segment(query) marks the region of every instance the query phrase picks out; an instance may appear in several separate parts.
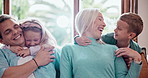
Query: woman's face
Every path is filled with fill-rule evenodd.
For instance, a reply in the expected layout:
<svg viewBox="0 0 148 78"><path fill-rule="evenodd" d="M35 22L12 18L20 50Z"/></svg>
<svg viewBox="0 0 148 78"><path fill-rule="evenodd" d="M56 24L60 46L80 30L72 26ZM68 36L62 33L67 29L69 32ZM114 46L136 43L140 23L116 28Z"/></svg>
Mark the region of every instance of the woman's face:
<svg viewBox="0 0 148 78"><path fill-rule="evenodd" d="M96 19L92 25L88 30L89 34L90 32L90 37L97 39L101 38L102 31L105 29L103 28L107 25L104 23L104 19L101 13L99 13Z"/></svg>

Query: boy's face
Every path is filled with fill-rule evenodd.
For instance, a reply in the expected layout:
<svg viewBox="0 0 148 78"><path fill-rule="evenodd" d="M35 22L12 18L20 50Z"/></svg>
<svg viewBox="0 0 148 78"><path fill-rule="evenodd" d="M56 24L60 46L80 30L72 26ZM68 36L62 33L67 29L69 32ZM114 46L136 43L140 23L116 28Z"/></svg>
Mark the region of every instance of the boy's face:
<svg viewBox="0 0 148 78"><path fill-rule="evenodd" d="M113 31L115 32L114 37L115 39L120 41L121 40L129 40L130 33L128 31L129 25L125 22L121 20L120 19L117 23L117 26L115 30Z"/></svg>
<svg viewBox="0 0 148 78"><path fill-rule="evenodd" d="M7 19L9 20L6 20L2 23L0 25L1 25L0 28L0 32L2 36L2 39L0 39L1 43L8 45L17 46L21 46L22 45L23 47L24 43L24 38L22 32L22 28L21 30L20 26L16 23L17 22L11 19Z"/></svg>
<svg viewBox="0 0 148 78"><path fill-rule="evenodd" d="M37 45L39 45L41 40L41 33L40 32L36 32L29 30L24 32L25 42L26 46L29 47Z"/></svg>

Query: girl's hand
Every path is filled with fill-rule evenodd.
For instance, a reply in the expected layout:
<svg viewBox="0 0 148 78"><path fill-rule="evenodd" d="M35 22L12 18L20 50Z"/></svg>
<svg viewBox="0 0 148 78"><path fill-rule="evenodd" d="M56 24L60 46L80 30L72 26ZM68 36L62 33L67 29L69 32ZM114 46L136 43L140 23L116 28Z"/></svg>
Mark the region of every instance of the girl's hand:
<svg viewBox="0 0 148 78"><path fill-rule="evenodd" d="M30 55L30 53L29 49L24 49L20 51L16 54L19 56L24 58L25 57L29 55Z"/></svg>
<svg viewBox="0 0 148 78"><path fill-rule="evenodd" d="M17 53L15 54L19 53L19 51L23 50L23 47L17 46L10 46L10 50L15 53Z"/></svg>

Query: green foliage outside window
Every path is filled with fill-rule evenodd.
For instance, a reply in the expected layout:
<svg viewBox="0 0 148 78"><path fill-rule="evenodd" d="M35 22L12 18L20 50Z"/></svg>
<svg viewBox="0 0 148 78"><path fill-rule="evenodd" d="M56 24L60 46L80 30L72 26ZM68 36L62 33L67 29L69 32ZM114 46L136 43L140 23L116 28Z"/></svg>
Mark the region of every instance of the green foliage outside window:
<svg viewBox="0 0 148 78"><path fill-rule="evenodd" d="M118 17L119 17L120 13L120 6L118 5L122 5L119 3L122 1L118 0L80 0L81 2L80 1L81 6L80 4L80 9L87 8L96 8L100 9L100 11L103 15L105 20L106 26L103 32L103 34L105 34L109 32L113 32L113 31L116 26L116 22Z"/></svg>
<svg viewBox="0 0 148 78"><path fill-rule="evenodd" d="M0 1L0 14L2 14L2 1Z"/></svg>
<svg viewBox="0 0 148 78"><path fill-rule="evenodd" d="M72 26L73 22L72 15L73 10L72 5L73 0L12 0L11 3L11 14L17 17L18 19L19 20L27 18L36 18L40 20L43 24L53 35L56 39L58 43L59 46L61 46L65 44L65 43L69 43L72 42L73 38L72 36L73 36ZM113 31L113 27L111 26L115 26L116 21L120 13L120 11L119 6L116 5L104 6L109 0L80 0L80 9L87 8L99 8L101 13L104 15L105 21L107 25L105 28L105 33ZM109 11L110 9L114 9L118 11L118 13L110 13ZM0 12L2 15L2 1L0 1ZM112 2L115 2L119 0L117 0L112 0ZM114 4L112 3L111 3L109 4Z"/></svg>
<svg viewBox="0 0 148 78"><path fill-rule="evenodd" d="M55 1L51 0L12 0L12 11L11 9L12 15L13 15L19 18L18 19L18 20L28 18L35 18L39 19L39 22L40 20L45 27L46 25L46 28L50 31L57 41L59 46L61 46L65 44L65 43L69 43L72 42L72 31L73 33L72 28L72 9L70 5L72 4L70 0L67 1L63 0L59 0L55 2L57 3L52 3ZM63 5L61 6L58 5Z"/></svg>

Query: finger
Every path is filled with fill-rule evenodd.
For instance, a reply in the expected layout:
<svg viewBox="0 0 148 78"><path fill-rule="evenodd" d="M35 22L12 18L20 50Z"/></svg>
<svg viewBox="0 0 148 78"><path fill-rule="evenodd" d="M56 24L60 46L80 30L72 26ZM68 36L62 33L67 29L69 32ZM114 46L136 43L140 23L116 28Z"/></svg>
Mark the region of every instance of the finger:
<svg viewBox="0 0 148 78"><path fill-rule="evenodd" d="M17 53L17 56L20 56L20 53Z"/></svg>
<svg viewBox="0 0 148 78"><path fill-rule="evenodd" d="M42 45L41 47L42 48L38 51L41 52L45 49Z"/></svg>
<svg viewBox="0 0 148 78"><path fill-rule="evenodd" d="M50 62L53 62L55 60L51 59L50 58Z"/></svg>
<svg viewBox="0 0 148 78"><path fill-rule="evenodd" d="M120 56L127 55L125 53L121 53L116 56L118 57L122 57Z"/></svg>
<svg viewBox="0 0 148 78"><path fill-rule="evenodd" d="M28 54L24 54L23 57L26 57L27 55Z"/></svg>
<svg viewBox="0 0 148 78"><path fill-rule="evenodd" d="M114 55L118 55L123 52L118 51L114 53L116 54Z"/></svg>
<svg viewBox="0 0 148 78"><path fill-rule="evenodd" d="M51 55L53 56L50 56L50 59L55 59L55 56Z"/></svg>
<svg viewBox="0 0 148 78"><path fill-rule="evenodd" d="M84 41L86 42L84 43L91 43L92 41L88 39Z"/></svg>
<svg viewBox="0 0 148 78"><path fill-rule="evenodd" d="M25 54L20 54L21 57L25 56L23 55Z"/></svg>
<svg viewBox="0 0 148 78"><path fill-rule="evenodd" d="M124 53L125 51L121 49L119 49L115 51L115 55L117 55L121 53Z"/></svg>
<svg viewBox="0 0 148 78"><path fill-rule="evenodd" d="M92 44L90 43L84 43L83 46L86 46Z"/></svg>
<svg viewBox="0 0 148 78"><path fill-rule="evenodd" d="M49 52L50 56L51 55L55 53L52 51Z"/></svg>

